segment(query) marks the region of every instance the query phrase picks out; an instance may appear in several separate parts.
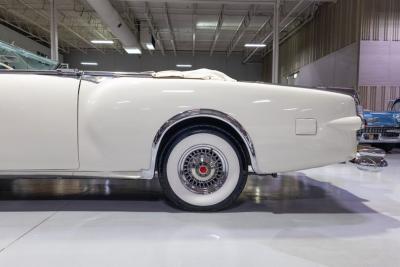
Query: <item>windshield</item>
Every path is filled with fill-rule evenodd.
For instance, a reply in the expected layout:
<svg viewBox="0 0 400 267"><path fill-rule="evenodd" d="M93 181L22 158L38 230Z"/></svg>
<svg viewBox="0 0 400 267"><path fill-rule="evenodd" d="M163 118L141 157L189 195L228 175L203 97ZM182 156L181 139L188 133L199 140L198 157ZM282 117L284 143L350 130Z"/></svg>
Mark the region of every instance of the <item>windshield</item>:
<svg viewBox="0 0 400 267"><path fill-rule="evenodd" d="M1 63L14 69L27 70L53 70L57 68L58 62L37 55L24 49L13 46L0 41L0 63Z"/></svg>
<svg viewBox="0 0 400 267"><path fill-rule="evenodd" d="M392 111L396 112L400 112L400 100L399 100L397 101L396 101L392 108Z"/></svg>
<svg viewBox="0 0 400 267"><path fill-rule="evenodd" d="M7 70L12 69L10 67L2 63L0 63L0 71L2 69L6 69Z"/></svg>

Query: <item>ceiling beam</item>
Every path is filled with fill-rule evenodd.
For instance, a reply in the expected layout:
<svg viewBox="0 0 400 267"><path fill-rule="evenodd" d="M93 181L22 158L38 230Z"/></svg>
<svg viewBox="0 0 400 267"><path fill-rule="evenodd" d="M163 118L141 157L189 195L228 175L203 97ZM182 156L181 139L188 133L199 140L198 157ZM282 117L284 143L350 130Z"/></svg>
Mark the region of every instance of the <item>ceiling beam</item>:
<svg viewBox="0 0 400 267"><path fill-rule="evenodd" d="M144 15L151 31L151 33L153 37L156 41L156 43L158 46L163 56L165 55L165 50L163 44L161 40L160 35L158 30L154 25L153 17L151 13L150 8L147 2L145 2L145 10Z"/></svg>
<svg viewBox="0 0 400 267"><path fill-rule="evenodd" d="M136 16L134 12L130 7L129 3L124 1L122 9L123 7L124 12L122 14L121 12L121 17L127 20L127 27L133 32L134 36L139 36L139 30L136 24ZM124 50L122 42L110 31L110 34L114 36L114 37L119 41L114 44L114 47L119 47L117 48L119 49L115 48L120 54L124 54Z"/></svg>
<svg viewBox="0 0 400 267"><path fill-rule="evenodd" d="M168 6L166 2L164 4L165 13L165 17L168 29L170 33L171 39L171 43L174 53L175 57L177 55L176 48L175 34L174 34L170 18L168 10Z"/></svg>
<svg viewBox="0 0 400 267"><path fill-rule="evenodd" d="M295 29L292 31L296 31L299 30L299 27L302 28L300 27L304 26L304 21L308 22L310 19L314 18L315 13L317 9L315 7L310 13L305 19L306 20L301 21L299 26L295 26ZM284 27L282 27L281 31L284 31L286 28L300 18L298 17L293 17L290 21L286 23ZM290 36L294 33L291 31L290 33L281 38L280 43L281 43L289 37L287 36ZM268 49L264 49L262 56L262 57L266 57L264 56L270 52L267 51L269 51ZM302 13L311 6L311 4L307 6L299 13Z"/></svg>
<svg viewBox="0 0 400 267"><path fill-rule="evenodd" d="M2 18L0 18L0 20L1 22L22 32L28 36L28 37L33 38L36 40L38 40L46 45L50 47L50 42L42 37L34 33L30 32L19 26L9 21L11 20L8 19L6 20ZM60 50L66 53L68 52L67 50L62 47L60 47Z"/></svg>
<svg viewBox="0 0 400 267"><path fill-rule="evenodd" d="M79 12L79 17L81 17L83 22L86 27L90 28L91 32L95 33L98 37L98 38L106 40L113 39L114 39L114 35L113 37L112 34L107 34L107 36L103 33L105 33L104 29L103 24L101 24L100 28L98 23L91 23L96 20L97 20L97 17L95 11L91 11L87 10L86 9L80 2L78 3L77 4L76 0L74 2L74 9L72 9L76 12ZM111 47L116 51L121 54L123 54L123 52L121 48L117 42L113 42L115 43ZM58 13L62 15L65 22L65 18L67 18L67 15L65 15L65 10L60 10L60 8L58 8ZM75 20L77 19L73 17L69 20Z"/></svg>
<svg viewBox="0 0 400 267"><path fill-rule="evenodd" d="M280 0L276 0L276 3L274 7L273 28L273 40L272 71L272 83L277 84L279 83L279 51L280 45L279 47L280 27L280 12L281 8L280 4Z"/></svg>
<svg viewBox="0 0 400 267"><path fill-rule="evenodd" d="M51 59L55 61L59 61L59 51L58 24L58 20L57 4L56 0L50 0L50 37L51 43L50 47L51 53Z"/></svg>
<svg viewBox="0 0 400 267"><path fill-rule="evenodd" d="M302 27L313 19L314 19L316 10L312 11L314 12L311 12L310 16L303 21L292 30L286 35L282 38L279 40L280 44L284 43L284 42L300 30ZM265 50L262 56L263 57L264 57L272 51L272 48L269 48Z"/></svg>
<svg viewBox="0 0 400 267"><path fill-rule="evenodd" d="M46 28L39 24L37 22L22 14L20 14L5 7L0 5L0 8L5 9L7 13L8 12L19 18L23 21L25 21L44 31L45 32L50 35L50 29ZM62 41L66 43L70 46L86 54L86 51L85 51L69 41L64 40Z"/></svg>
<svg viewBox="0 0 400 267"><path fill-rule="evenodd" d="M227 51L227 56L229 57L234 50L236 46L241 39L242 38L251 22L253 16L255 12L255 5L251 5L247 13L242 19L235 33L228 46Z"/></svg>
<svg viewBox="0 0 400 267"><path fill-rule="evenodd" d="M133 32L137 37L139 34L139 30L137 26L136 25L136 15L133 10L128 3L129 2L124 2L123 10L125 11L124 13L126 14L126 18L128 22L128 26Z"/></svg>
<svg viewBox="0 0 400 267"><path fill-rule="evenodd" d="M91 42L87 40L82 36L67 25L63 23L60 20L59 25L62 27L66 30L68 31L93 48L99 51L104 54L104 51L100 50L98 47L94 46ZM33 11L38 15L42 17L47 20L51 19L50 18L49 14L41 10L38 10L29 4L24 2L23 0L16 0L20 3L26 7Z"/></svg>
<svg viewBox="0 0 400 267"><path fill-rule="evenodd" d="M110 32L118 39L122 46L125 50L129 49L136 50L135 54L136 53L138 54L142 53L142 48L139 42L138 37L126 23L119 13L111 3L109 0L85 0L95 12L102 23L109 28Z"/></svg>
<svg viewBox="0 0 400 267"><path fill-rule="evenodd" d="M286 27L290 25L298 16L301 12L296 16L293 17L293 14L299 10L305 2L311 2L307 0L300 0L288 13L280 22L279 25L279 32L283 31ZM257 43L262 43L264 44L272 37L273 31L270 31L267 35L260 40L257 41ZM259 48L254 48L245 58L242 63L244 63L248 62L253 55L257 52ZM309 5L307 5L308 9ZM301 10L304 11L304 10L305 9Z"/></svg>
<svg viewBox="0 0 400 267"><path fill-rule="evenodd" d="M214 35L213 41L210 50L210 55L211 57L213 53L218 39L220 34L223 22L224 5L222 5L218 16L218 21Z"/></svg>
<svg viewBox="0 0 400 267"><path fill-rule="evenodd" d="M196 31L197 17L196 15L197 5L195 2L192 6L193 10L192 25L192 56L195 56L196 38Z"/></svg>
<svg viewBox="0 0 400 267"><path fill-rule="evenodd" d="M19 31L20 31L27 35L28 37L37 39L48 46L50 46L50 42L42 37L26 30L19 25L16 24L12 22L11 21L10 17L8 15L10 14L5 14L2 12L3 10L2 8L0 12L1 13L0 22L16 29Z"/></svg>

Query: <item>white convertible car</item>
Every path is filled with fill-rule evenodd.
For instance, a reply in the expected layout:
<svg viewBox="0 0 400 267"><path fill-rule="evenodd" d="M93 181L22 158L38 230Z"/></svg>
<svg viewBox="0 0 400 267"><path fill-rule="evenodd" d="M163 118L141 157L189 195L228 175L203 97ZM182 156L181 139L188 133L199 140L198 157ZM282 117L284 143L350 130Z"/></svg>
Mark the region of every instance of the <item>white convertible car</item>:
<svg viewBox="0 0 400 267"><path fill-rule="evenodd" d="M69 70L35 71L1 70L0 75L0 122L3 128L0 132L0 175L55 176L76 176L136 178L150 179L157 176L168 199L180 208L191 210L218 210L226 207L236 200L245 185L248 173L265 174L305 169L345 161L354 157L357 144L356 131L360 129L362 122L356 111L356 104L351 96L319 90L235 81L221 73L207 70L184 72L132 73L86 72Z"/></svg>

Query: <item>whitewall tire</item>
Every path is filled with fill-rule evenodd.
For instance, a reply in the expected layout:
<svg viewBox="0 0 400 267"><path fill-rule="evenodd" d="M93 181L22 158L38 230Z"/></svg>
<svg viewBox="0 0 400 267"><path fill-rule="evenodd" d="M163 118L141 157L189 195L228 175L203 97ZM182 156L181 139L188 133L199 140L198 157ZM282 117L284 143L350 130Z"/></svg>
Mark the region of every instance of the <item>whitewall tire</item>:
<svg viewBox="0 0 400 267"><path fill-rule="evenodd" d="M243 153L230 135L219 129L208 128L190 128L178 134L177 134L166 148L161 166L160 175L160 183L168 199L180 208L187 210L200 211L207 211L224 209L232 204L239 196L245 185L247 174L244 162Z"/></svg>

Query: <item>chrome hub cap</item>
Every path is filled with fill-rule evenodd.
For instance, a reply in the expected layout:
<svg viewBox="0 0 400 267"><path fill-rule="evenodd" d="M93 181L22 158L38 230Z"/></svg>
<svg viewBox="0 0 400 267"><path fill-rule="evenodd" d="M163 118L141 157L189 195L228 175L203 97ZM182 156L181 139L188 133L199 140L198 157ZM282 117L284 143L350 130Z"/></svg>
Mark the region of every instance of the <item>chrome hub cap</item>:
<svg viewBox="0 0 400 267"><path fill-rule="evenodd" d="M180 159L178 169L181 182L189 191L199 194L209 194L219 190L226 181L228 170L228 164L223 154L215 147L207 145L201 145L192 147L185 151L185 152Z"/></svg>

